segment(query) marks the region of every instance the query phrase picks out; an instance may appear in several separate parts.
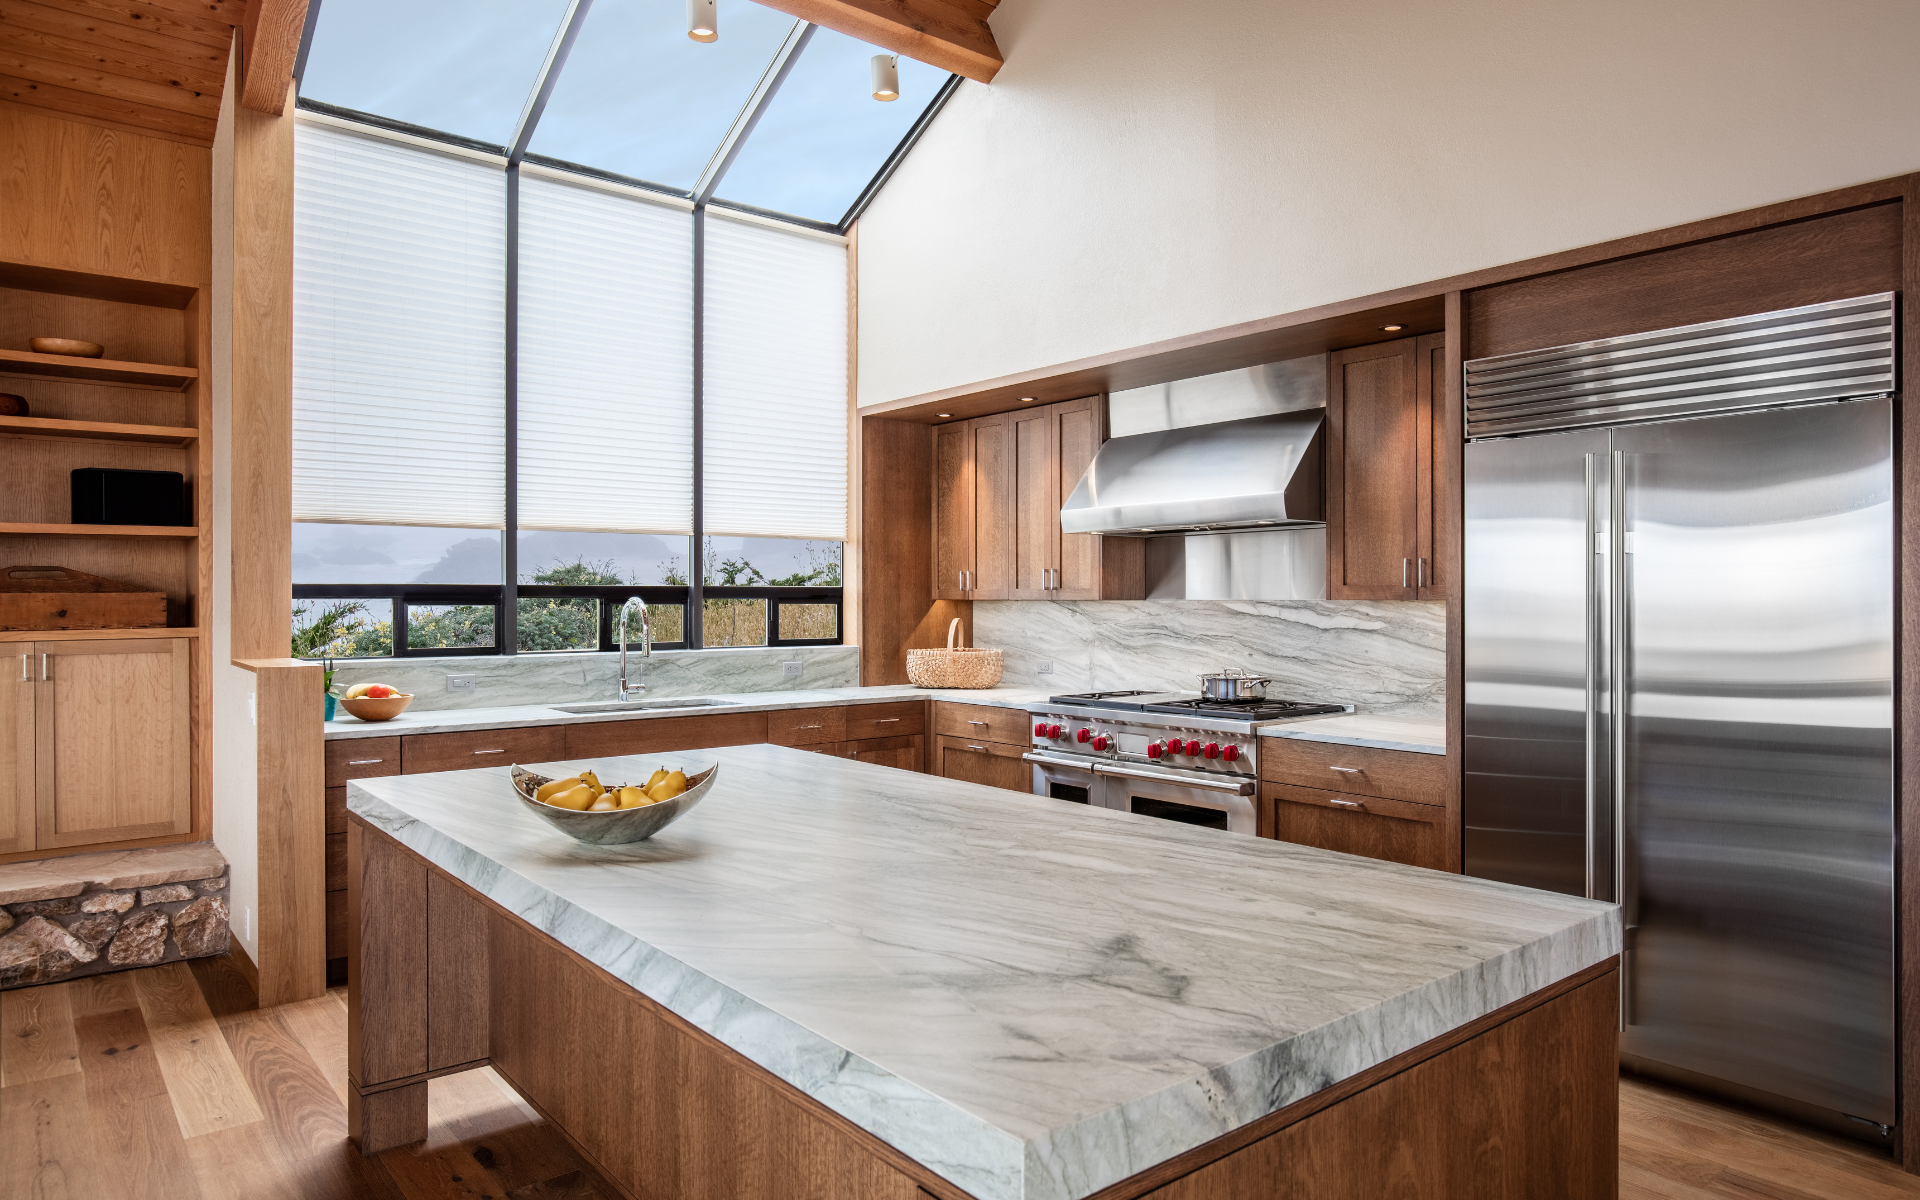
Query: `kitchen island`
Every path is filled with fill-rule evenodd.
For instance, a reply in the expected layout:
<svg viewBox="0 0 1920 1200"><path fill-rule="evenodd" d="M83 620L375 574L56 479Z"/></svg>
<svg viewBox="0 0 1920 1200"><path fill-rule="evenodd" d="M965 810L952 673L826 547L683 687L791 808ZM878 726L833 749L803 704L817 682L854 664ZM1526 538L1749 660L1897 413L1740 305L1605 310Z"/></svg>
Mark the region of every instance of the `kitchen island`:
<svg viewBox="0 0 1920 1200"><path fill-rule="evenodd" d="M1614 1195L1618 916L1608 905L761 745L597 762L603 777L646 775L658 762L719 762L720 778L701 805L647 843L598 849L569 841L517 806L501 768L354 781L349 792L351 1130L367 1153L425 1136L427 1079L489 1063L632 1195L1070 1200L1143 1196Z"/></svg>

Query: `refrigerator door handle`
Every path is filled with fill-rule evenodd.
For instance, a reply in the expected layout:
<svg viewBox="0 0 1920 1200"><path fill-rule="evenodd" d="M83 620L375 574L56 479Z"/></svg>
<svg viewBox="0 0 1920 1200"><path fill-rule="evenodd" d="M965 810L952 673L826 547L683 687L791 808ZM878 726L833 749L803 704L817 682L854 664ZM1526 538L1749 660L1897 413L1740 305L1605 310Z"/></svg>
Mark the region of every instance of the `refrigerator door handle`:
<svg viewBox="0 0 1920 1200"><path fill-rule="evenodd" d="M1606 634L1608 652L1610 784L1613 832L1613 897L1620 910L1622 924L1621 991L1618 1015L1621 1032L1631 1023L1631 936L1635 914L1628 891L1627 790L1626 763L1629 665L1628 661L1629 579L1626 486L1627 454L1615 449L1609 455L1607 543L1608 620Z"/></svg>
<svg viewBox="0 0 1920 1200"><path fill-rule="evenodd" d="M1584 603L1585 642L1584 667L1585 804L1586 851L1585 855L1586 897L1593 900L1597 897L1598 867L1597 829L1599 789L1601 659L1604 652L1604 623L1605 599L1601 591L1606 557L1601 541L1601 518L1596 506L1600 453L1584 454L1584 503L1586 561Z"/></svg>

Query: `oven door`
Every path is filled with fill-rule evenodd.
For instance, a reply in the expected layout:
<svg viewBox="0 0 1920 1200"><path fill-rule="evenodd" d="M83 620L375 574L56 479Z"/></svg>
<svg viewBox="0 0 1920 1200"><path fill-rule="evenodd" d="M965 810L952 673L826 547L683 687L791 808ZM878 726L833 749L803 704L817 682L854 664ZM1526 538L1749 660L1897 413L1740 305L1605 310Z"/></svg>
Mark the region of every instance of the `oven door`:
<svg viewBox="0 0 1920 1200"><path fill-rule="evenodd" d="M1255 784L1250 780L1208 777L1197 779L1128 764L1101 763L1094 769L1101 778L1102 806L1192 825L1251 835L1257 835L1257 810L1254 798Z"/></svg>
<svg viewBox="0 0 1920 1200"><path fill-rule="evenodd" d="M1037 795L1084 804L1099 805L1101 801L1101 782L1090 761L1068 759L1035 751L1022 756L1032 767L1031 791Z"/></svg>

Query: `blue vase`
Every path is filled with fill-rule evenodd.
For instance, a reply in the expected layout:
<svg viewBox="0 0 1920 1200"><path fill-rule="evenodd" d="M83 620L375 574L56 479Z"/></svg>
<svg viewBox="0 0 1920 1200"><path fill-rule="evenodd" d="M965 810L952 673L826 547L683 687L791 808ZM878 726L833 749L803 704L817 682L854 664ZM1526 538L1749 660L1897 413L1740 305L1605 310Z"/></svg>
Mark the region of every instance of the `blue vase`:
<svg viewBox="0 0 1920 1200"><path fill-rule="evenodd" d="M337 697L329 692L324 695L325 721L330 721L334 719L336 707Z"/></svg>

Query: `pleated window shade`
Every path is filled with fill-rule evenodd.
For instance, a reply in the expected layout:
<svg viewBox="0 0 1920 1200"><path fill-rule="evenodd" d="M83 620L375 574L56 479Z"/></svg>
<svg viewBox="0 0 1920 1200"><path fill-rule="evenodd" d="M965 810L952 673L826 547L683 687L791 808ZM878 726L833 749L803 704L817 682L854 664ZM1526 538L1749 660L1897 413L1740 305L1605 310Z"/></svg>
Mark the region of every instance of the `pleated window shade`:
<svg viewBox="0 0 1920 1200"><path fill-rule="evenodd" d="M296 130L294 301L293 519L499 529L503 521L505 249L504 173L500 168L303 123Z"/></svg>
<svg viewBox="0 0 1920 1200"><path fill-rule="evenodd" d="M521 529L686 534L692 528L692 217L684 210L523 173L520 188L520 290L518 494Z"/></svg>
<svg viewBox="0 0 1920 1200"><path fill-rule="evenodd" d="M846 536L848 414L846 252L844 244L728 219L710 210L706 224L704 451L705 530L710 534L842 541Z"/></svg>

